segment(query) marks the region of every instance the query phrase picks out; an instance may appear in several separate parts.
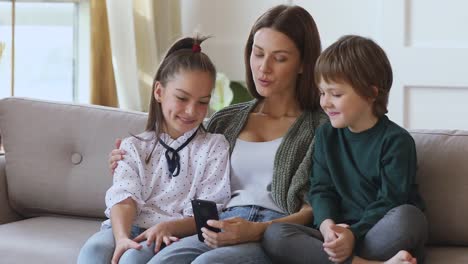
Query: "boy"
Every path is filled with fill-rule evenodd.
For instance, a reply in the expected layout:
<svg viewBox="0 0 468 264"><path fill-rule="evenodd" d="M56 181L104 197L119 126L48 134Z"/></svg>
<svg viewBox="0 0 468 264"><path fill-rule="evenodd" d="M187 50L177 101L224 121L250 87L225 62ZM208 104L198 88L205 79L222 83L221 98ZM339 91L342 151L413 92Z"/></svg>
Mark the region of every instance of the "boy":
<svg viewBox="0 0 468 264"><path fill-rule="evenodd" d="M315 70L315 78L321 93L320 104L331 120L317 130L315 140L311 186L308 197L314 213L314 226L320 230L320 234L315 230L306 227L294 226L271 227L275 236L280 235L283 239L282 246L274 245L264 239L264 245L267 252L281 251L288 252L288 261L294 263L381 263L417 263L422 263L424 244L427 238L427 223L423 211L423 203L418 193L415 181L417 162L415 144L411 136L408 132L391 121L386 117L389 91L392 84L392 70L385 52L372 40L357 36L344 36L324 51L318 59Z"/></svg>

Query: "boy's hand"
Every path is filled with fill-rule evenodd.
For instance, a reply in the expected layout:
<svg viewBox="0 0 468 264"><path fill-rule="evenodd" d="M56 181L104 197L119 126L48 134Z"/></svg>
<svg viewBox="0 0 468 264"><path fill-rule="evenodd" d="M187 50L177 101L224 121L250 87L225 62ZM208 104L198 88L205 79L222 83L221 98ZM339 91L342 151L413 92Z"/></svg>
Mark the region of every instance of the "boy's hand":
<svg viewBox="0 0 468 264"><path fill-rule="evenodd" d="M334 225L329 228L334 232L337 237L337 239L333 241L326 242L323 244L325 252L329 255L331 261L336 263L340 263L344 261L351 256L354 248L355 240L354 234L344 225L340 224L341 225Z"/></svg>
<svg viewBox="0 0 468 264"><path fill-rule="evenodd" d="M335 225L334 221L330 219L327 219L323 221L320 226L320 231L324 239L324 242L330 242L335 240L336 238L337 240L337 236L335 233L331 228L332 226L336 226Z"/></svg>

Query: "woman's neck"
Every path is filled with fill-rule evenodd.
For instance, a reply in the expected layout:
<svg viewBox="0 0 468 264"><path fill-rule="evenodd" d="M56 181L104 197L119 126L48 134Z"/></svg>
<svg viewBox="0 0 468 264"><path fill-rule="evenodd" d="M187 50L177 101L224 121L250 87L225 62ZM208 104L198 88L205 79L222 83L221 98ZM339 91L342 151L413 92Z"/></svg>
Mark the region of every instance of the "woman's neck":
<svg viewBox="0 0 468 264"><path fill-rule="evenodd" d="M298 117L302 112L297 101L291 98L289 99L277 97L273 98L265 98L260 101L255 109L255 113L262 115L268 116L272 118L293 117Z"/></svg>

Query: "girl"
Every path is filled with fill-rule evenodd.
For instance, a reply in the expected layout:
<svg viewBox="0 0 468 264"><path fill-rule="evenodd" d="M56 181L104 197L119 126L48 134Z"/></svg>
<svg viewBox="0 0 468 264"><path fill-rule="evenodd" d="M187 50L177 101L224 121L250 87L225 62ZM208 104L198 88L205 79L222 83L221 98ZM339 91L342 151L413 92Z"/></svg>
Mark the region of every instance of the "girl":
<svg viewBox="0 0 468 264"><path fill-rule="evenodd" d="M201 125L206 114L215 80L216 71L213 64L206 54L202 53L200 45L206 38L184 38L173 44L158 69L154 82L146 131L140 135L127 138L122 141L121 147L127 154L125 161L121 161L114 174L113 184L106 194L106 215L110 218L104 222L100 231L91 237L82 248L77 263L145 263L165 245L169 245L179 238L196 233L190 200L197 198L215 201L220 209L230 196L229 175L229 145L224 136L206 132Z"/></svg>

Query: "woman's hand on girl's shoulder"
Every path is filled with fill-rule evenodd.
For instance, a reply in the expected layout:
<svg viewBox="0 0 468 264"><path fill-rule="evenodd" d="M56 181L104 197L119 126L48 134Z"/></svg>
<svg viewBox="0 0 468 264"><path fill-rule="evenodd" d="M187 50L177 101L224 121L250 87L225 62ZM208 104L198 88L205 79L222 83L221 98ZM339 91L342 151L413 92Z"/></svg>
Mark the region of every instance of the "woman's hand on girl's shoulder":
<svg viewBox="0 0 468 264"><path fill-rule="evenodd" d="M218 233L212 231L205 228L202 228L204 239L205 237L205 244L213 248L250 242L254 241L258 241L262 239L264 231L265 231L269 223L254 222L248 221L241 218L237 217L224 220L210 220L207 222L210 226L221 229L223 231Z"/></svg>
<svg viewBox="0 0 468 264"><path fill-rule="evenodd" d="M110 152L109 157L109 168L113 176L115 169L117 166L118 165L118 161L123 160L126 153L124 150L121 150L119 149L122 141L123 140L118 138L117 140L116 138L115 145L116 149L114 149Z"/></svg>

